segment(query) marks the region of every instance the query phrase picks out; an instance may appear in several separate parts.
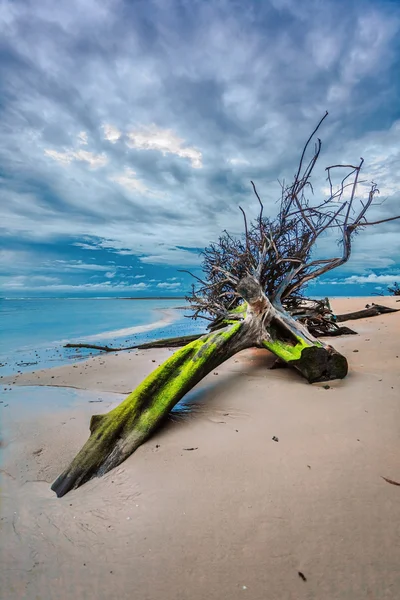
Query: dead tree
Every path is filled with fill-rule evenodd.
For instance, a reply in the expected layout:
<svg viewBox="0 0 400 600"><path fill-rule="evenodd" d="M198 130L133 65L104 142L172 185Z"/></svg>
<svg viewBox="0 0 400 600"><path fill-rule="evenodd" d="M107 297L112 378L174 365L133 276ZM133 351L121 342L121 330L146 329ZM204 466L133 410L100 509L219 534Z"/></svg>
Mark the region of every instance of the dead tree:
<svg viewBox="0 0 400 600"><path fill-rule="evenodd" d="M267 348L282 361L295 368L310 382L314 382L346 377L348 368L347 360L332 347L315 338L298 319L299 297L306 283L346 263L350 257L352 236L362 228L396 218L370 223L365 216L379 190L372 182L367 199L357 202L356 195L363 159L356 165L335 165L327 168L328 196L317 202L310 202L306 193L313 193L311 176L321 150L321 142L318 138L311 157L307 157L311 143L326 114L305 144L293 182L283 186L278 216L272 220L264 217L264 206L253 183L253 189L260 207L257 220L249 224L243 208L244 236L238 239L226 232L203 253L204 278L195 277L197 283L190 298L194 317L202 316L211 322L210 332L180 349L152 373L118 406L107 414L93 416L90 425L91 436L70 465L53 484L52 488L59 497L95 476L100 476L122 462L143 443L162 422L176 403L205 376L237 352L250 347ZM332 258L316 258L312 256L317 240L329 232L340 234L341 254ZM335 188L333 176L335 172L345 173ZM316 314L310 309L311 316Z"/></svg>
<svg viewBox="0 0 400 600"><path fill-rule="evenodd" d="M400 287L396 281L392 287L388 287L388 290L390 294L396 296L400 296Z"/></svg>

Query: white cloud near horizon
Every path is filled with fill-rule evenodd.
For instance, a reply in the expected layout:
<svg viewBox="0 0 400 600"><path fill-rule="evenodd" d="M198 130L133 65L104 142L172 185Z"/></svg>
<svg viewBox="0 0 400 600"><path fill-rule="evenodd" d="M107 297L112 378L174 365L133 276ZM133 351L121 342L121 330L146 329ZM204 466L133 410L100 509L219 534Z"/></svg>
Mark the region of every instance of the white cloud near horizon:
<svg viewBox="0 0 400 600"><path fill-rule="evenodd" d="M156 287L158 288L167 289L176 289L179 287L181 287L181 283L179 282L172 283L168 282L160 282L162 283L158 283Z"/></svg>
<svg viewBox="0 0 400 600"><path fill-rule="evenodd" d="M109 271L110 268L109 265L103 265L95 263L85 263L80 260L73 260L69 261L57 259L44 265L62 271L73 271L77 270L84 271Z"/></svg>
<svg viewBox="0 0 400 600"><path fill-rule="evenodd" d="M50 278L22 276L16 276L11 278L7 281L2 283L2 289L9 291L21 291L53 292L72 292L79 293L87 291L102 291L106 292L135 291L145 291L149 286L142 282L137 284L119 283L115 283L109 280L97 283L69 284L59 283L60 279L49 277Z"/></svg>
<svg viewBox="0 0 400 600"><path fill-rule="evenodd" d="M373 284L375 283L392 284L397 281L400 282L400 271L396 274L381 274L371 273L367 275L353 275L345 278L341 280L333 281L328 281L328 283L335 285L358 284Z"/></svg>

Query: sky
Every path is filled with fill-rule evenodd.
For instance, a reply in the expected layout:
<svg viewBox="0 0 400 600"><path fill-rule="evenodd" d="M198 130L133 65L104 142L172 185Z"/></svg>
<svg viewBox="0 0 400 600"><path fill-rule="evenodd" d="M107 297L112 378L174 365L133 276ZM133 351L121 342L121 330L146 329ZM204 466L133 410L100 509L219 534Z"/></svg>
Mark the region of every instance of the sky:
<svg viewBox="0 0 400 600"><path fill-rule="evenodd" d="M364 179L378 183L381 203L370 211L374 220L400 213L400 3L394 0L127 0L71 0L67 2L23 0L0 0L0 296L183 296L190 288L191 278L178 269L200 270L199 250L217 238L224 228L237 235L244 229L239 204L254 218L258 208L249 180L254 180L270 217L276 213L281 181L292 178L304 141L327 109L330 113L320 132L323 145L314 185L315 195L325 193L325 165L365 160ZM388 285L400 279L400 220L364 230L356 237L350 262L310 285L310 296L384 294ZM339 252L334 238L323 240L318 251L328 258Z"/></svg>

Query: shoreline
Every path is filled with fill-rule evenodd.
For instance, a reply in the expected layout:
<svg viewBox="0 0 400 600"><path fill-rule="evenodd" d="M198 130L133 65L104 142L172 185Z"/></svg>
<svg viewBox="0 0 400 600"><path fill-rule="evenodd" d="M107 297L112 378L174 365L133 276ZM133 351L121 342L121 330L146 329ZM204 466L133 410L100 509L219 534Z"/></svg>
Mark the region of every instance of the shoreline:
<svg viewBox="0 0 400 600"><path fill-rule="evenodd" d="M134 349L118 350L114 352L92 352L93 356L82 356L80 360L59 366L21 373L16 373L2 377L1 382L6 385L47 385L53 387L69 387L86 390L94 390L123 393L129 394L142 380L146 376L173 353L177 348ZM380 331L381 327L387 328L400 320L400 312L353 321L345 322L357 331L358 335L323 338L328 344L331 340L332 345L342 352L364 341L363 335L369 332ZM334 311L338 313L345 312L350 312L358 308L362 308L373 300L369 297L365 297L361 307L358 298L345 299L339 298L330 299ZM251 353L267 353L267 362L273 359L271 354L264 350L250 349ZM395 306L396 297L386 297L385 301L388 306ZM353 357L349 349L347 355L350 365ZM224 370L225 363L217 369ZM226 363L231 364L232 358ZM400 368L400 360L398 366Z"/></svg>
<svg viewBox="0 0 400 600"><path fill-rule="evenodd" d="M310 385L291 369L269 370L275 358L267 350L249 349L231 358L186 395L182 410L172 414L166 425L117 468L58 499L49 487L88 438L90 416L111 410L175 349L164 349L118 352L55 368L20 374L10 391L3 391L0 407L3 425L1 482L3 551L1 588L5 598L12 600L40 597L73 600L84 598L131 600L132 596L154 600L212 600L249 598L253 600L334 598L363 600L367 597L397 600L400 583L400 550L396 525L400 520L399 488L389 481L400 482L400 357L400 312L352 322L359 336L332 337L332 344L347 356L351 370L345 380ZM335 311L343 312L364 306L340 299L331 299Z"/></svg>
<svg viewBox="0 0 400 600"><path fill-rule="evenodd" d="M179 320L179 316L174 312L178 309L163 309L158 312L163 316L162 318L143 325L138 325L110 331L107 331L96 334L85 336L85 341L92 342L90 341L116 339L123 337L160 329ZM69 343L77 340L68 340ZM60 344L66 342L67 340L63 340Z"/></svg>
<svg viewBox="0 0 400 600"><path fill-rule="evenodd" d="M60 326L54 336L47 336L52 341L39 340L35 343L29 336L25 335L19 347L13 343L7 352L7 336L0 356L0 384L2 377L21 371L30 372L33 368L40 369L69 364L73 361L83 360L92 355L97 355L98 351L91 349L78 349L65 348L65 343L92 341L103 345L126 346L144 343L165 337L177 337L188 331L196 334L202 324L189 322L177 308L165 307L161 306L158 310L152 308L148 315L148 322L136 324L128 327L109 326L99 323L91 328L93 333L86 335L73 333L69 335L59 331ZM136 323L134 315L130 322ZM129 313L127 321L129 324ZM148 308L144 307L147 313Z"/></svg>

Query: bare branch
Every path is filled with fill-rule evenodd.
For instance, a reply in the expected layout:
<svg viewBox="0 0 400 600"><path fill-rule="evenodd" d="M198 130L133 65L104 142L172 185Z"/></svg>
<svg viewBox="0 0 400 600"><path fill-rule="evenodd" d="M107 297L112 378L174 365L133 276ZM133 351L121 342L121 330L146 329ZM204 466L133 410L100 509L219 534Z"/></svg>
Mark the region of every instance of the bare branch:
<svg viewBox="0 0 400 600"><path fill-rule="evenodd" d="M214 270L222 273L225 274L226 278L228 279L235 284L239 282L239 279L230 274L229 272L219 267L215 266L213 268Z"/></svg>
<svg viewBox="0 0 400 600"><path fill-rule="evenodd" d="M248 244L248 233L247 218L245 212L241 206L239 206L239 208L243 215L245 230L246 249L248 250L249 249Z"/></svg>
<svg viewBox="0 0 400 600"><path fill-rule="evenodd" d="M329 191L326 197L314 199L314 188L311 179L321 151L321 139L316 140L312 156L306 164L306 155L318 130L329 113L325 113L304 145L293 181L289 186L282 180L278 214L273 220L264 216L264 206L258 193L255 183L251 181L252 188L260 207L259 213L254 221L249 222L244 209L240 206L244 221L244 234L238 238L224 231L217 242L212 244L202 252L204 277L194 276L199 285L193 287L192 295L188 299L196 317L203 314L222 319L240 305L241 299L237 288L239 282L249 274L256 278L264 294L273 301L276 306L294 307L308 282L347 262L351 256L352 236L364 227L381 224L399 219L400 215L369 222L367 216L370 207L376 205L374 200L379 191L373 182L367 198L357 198L358 183L367 183L361 179L363 159L356 165L350 163L330 165L326 169ZM312 256L320 237L329 234L337 233L342 247L341 256L316 258ZM334 183L338 175L338 184Z"/></svg>
<svg viewBox="0 0 400 600"><path fill-rule="evenodd" d="M207 283L197 276L192 273L191 271L183 269L178 269L178 272L186 273L190 275L204 285L208 285Z"/></svg>
<svg viewBox="0 0 400 600"><path fill-rule="evenodd" d="M364 222L356 225L355 227L364 226L378 225L379 224L389 222L395 220L400 219L400 215L392 217L388 218L387 218L372 222Z"/></svg>
<svg viewBox="0 0 400 600"><path fill-rule="evenodd" d="M261 226L263 214L263 204L258 193L255 185L253 181L251 181L251 184L253 188L253 190L259 202L260 206L260 209L259 220Z"/></svg>
<svg viewBox="0 0 400 600"><path fill-rule="evenodd" d="M299 177L302 167L302 165L307 148L310 142L320 127L322 123L328 115L328 111L326 111L326 112L317 125L314 130L311 134L306 143L303 149L302 155L301 156L297 173L295 177L295 181L297 181Z"/></svg>

